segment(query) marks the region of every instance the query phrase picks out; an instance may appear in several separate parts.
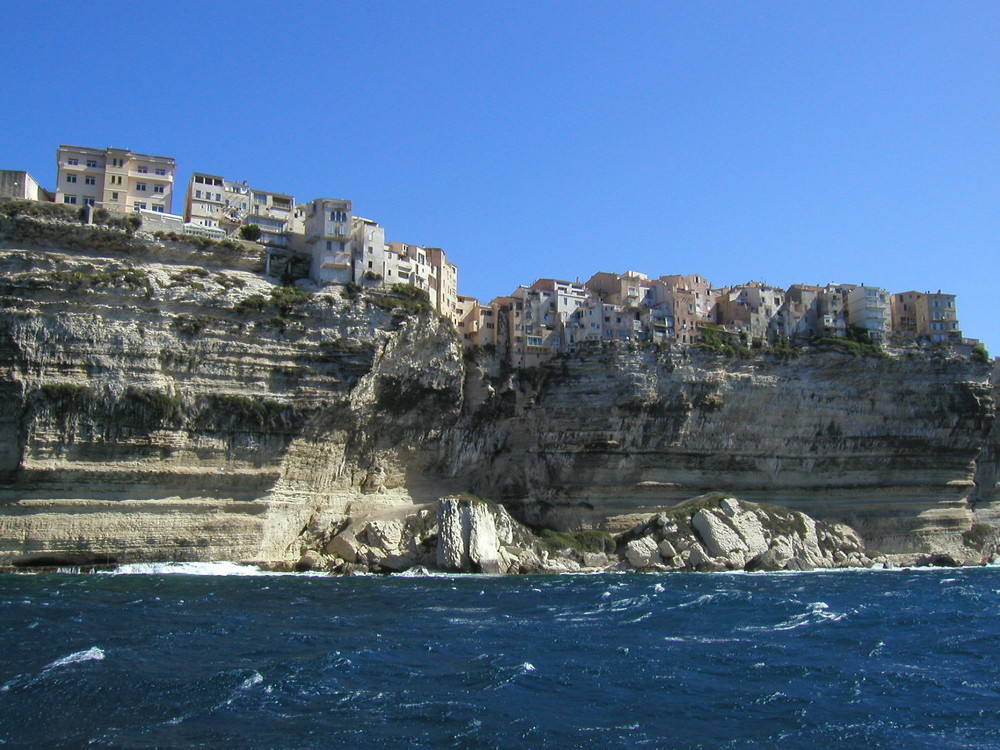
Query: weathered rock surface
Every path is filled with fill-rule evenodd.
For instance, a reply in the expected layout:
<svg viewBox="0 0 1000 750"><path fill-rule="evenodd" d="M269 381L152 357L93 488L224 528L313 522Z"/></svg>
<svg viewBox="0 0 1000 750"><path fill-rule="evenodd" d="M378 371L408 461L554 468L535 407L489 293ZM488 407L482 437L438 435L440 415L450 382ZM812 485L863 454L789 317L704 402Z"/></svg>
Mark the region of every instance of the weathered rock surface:
<svg viewBox="0 0 1000 750"><path fill-rule="evenodd" d="M652 517L623 534L620 544L630 565L640 569L658 569L664 565L671 569L711 571L720 570L802 570L806 569L867 566L872 564L861 537L849 526L817 521L799 512L775 506L766 506L717 495L693 499Z"/></svg>
<svg viewBox="0 0 1000 750"><path fill-rule="evenodd" d="M466 491L501 502L517 519L534 527L623 531L679 501L720 488L742 498L786 506L829 524L844 523L858 530L872 549L904 559L940 554L959 560L987 559L996 552L1000 434L988 366L955 356L898 352L879 360L828 352L732 359L694 350L606 345L523 372L511 372L492 356L464 358L452 328L433 314L405 314L386 296L347 297L333 287L297 297L260 275L251 252L225 258L186 246L129 240L90 250L83 234L59 247L50 231L43 246L7 239L0 255L0 564L84 563L108 560L207 560L264 561L320 568L403 569L437 563L437 499ZM691 534L656 533L658 564L674 568L758 563L766 567L815 564L831 527L818 523L801 538L774 545L762 517L739 507L706 509ZM522 571L597 566L579 551L504 543L510 517L489 513L498 542L493 545L488 518L470 510L458 527L476 528L475 545L461 547L470 568ZM860 552L836 549L836 564L849 564Z"/></svg>
<svg viewBox="0 0 1000 750"><path fill-rule="evenodd" d="M449 479L427 469L437 458L428 448L460 414L464 365L453 329L434 314L402 314L392 297L345 298L335 289L311 295L288 292L254 272L219 268L206 250L203 265L190 265L194 254L161 244L132 242L134 253L103 256L78 250L0 248L0 564L88 563L105 561L170 560L298 561L306 549L320 550L350 518L435 500L454 486Z"/></svg>
<svg viewBox="0 0 1000 750"><path fill-rule="evenodd" d="M955 356L900 351L879 359L818 350L787 358L764 354L746 359L722 357L704 352L608 345L549 362L524 376L515 375L514 393L504 390L502 378L470 370L470 377L491 382L495 392L480 405L466 404L473 417L444 432L442 444L456 476L467 476L472 491L502 502L528 524L561 528L601 525L614 530L626 530L644 516L688 498L713 491L728 491L742 498L794 508L820 520L848 523L883 553L960 549L960 535L977 522L997 524L997 414L988 365Z"/></svg>

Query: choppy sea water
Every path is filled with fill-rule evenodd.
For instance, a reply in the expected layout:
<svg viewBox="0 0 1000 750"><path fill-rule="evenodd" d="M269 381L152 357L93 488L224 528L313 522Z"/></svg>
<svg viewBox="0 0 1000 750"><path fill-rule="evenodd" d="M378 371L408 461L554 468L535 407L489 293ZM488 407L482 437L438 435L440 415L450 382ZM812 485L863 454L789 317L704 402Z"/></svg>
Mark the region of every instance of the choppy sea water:
<svg viewBox="0 0 1000 750"><path fill-rule="evenodd" d="M0 743L13 747L187 748L492 747L821 748L835 745L863 748L1000 748L1000 568L898 571L850 571L789 574L681 574L538 577L330 577L291 575L191 575L208 572L247 573L231 566L188 566L185 573L163 574L164 568L132 568L138 574L0 575Z"/></svg>

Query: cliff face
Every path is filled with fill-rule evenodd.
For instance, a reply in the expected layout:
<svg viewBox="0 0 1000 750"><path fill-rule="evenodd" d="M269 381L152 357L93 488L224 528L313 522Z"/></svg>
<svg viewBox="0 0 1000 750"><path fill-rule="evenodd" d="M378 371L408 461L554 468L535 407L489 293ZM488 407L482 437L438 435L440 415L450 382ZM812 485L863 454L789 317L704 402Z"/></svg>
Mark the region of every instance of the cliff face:
<svg viewBox="0 0 1000 750"><path fill-rule="evenodd" d="M263 280L257 274L173 263L170 249L152 249L144 257L133 254L108 258L83 253L10 249L0 252L0 367L4 373L0 394L0 562L86 562L105 559L276 560L298 558L297 538L309 522L335 523L360 503L367 511L438 494L418 478L406 479L425 445L437 438L442 420L456 417L462 401L462 361L453 330L431 313L411 318L391 309L399 300L381 299L381 305L329 295L296 295Z"/></svg>
<svg viewBox="0 0 1000 750"><path fill-rule="evenodd" d="M492 453L492 461L457 462L457 472L468 466L476 492L503 502L527 522L566 527L608 518L617 529L634 523L636 516L704 492L723 489L746 499L788 506L820 519L847 522L863 534L870 545L884 552L937 548L973 523L973 500L987 513L996 482L992 429L996 419L988 366L963 359L918 355L872 358L817 352L789 359L761 355L750 360L730 359L696 351L632 350L608 347L554 362L532 373L523 393L498 419L485 416L502 410L503 395L493 395L471 411L484 417L477 443Z"/></svg>
<svg viewBox="0 0 1000 750"><path fill-rule="evenodd" d="M132 243L112 251L33 249L9 242L0 253L0 563L89 562L100 560L297 560L304 548L323 549L344 526L465 490L503 502L520 520L562 528L593 524L620 530L680 500L715 489L800 510L817 519L850 523L879 551L949 549L975 521L993 522L998 442L988 368L967 360L919 355L872 359L833 353L741 360L688 351L607 347L515 374L488 360L464 362L453 329L432 313L404 314L407 301L388 297L343 298L339 290L304 295L264 281L245 257L234 270L208 251L204 258L175 246Z"/></svg>

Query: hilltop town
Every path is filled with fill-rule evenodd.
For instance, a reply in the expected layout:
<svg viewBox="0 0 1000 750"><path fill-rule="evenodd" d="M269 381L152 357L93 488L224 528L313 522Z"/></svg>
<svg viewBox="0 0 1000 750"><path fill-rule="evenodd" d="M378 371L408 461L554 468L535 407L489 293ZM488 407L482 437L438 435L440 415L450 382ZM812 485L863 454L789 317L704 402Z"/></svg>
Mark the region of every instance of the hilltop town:
<svg viewBox="0 0 1000 750"><path fill-rule="evenodd" d="M817 340L846 341L877 348L889 345L950 347L962 353L985 352L977 340L962 337L954 294L925 291L890 292L882 287L860 284L793 285L786 290L755 281L717 288L699 274L651 276L637 271L595 273L586 282L542 278L486 303L458 292L458 268L442 249L388 240L383 225L354 214L351 199L319 198L300 204L292 194L269 191L207 172L192 172L184 199L183 215L172 213L176 159L122 149L61 145L57 151L56 190L48 191L26 171L0 170L0 201L29 200L80 206L87 220L99 210L117 216L137 215L143 231L159 238L239 239L260 244L266 253L266 270L271 276L307 278L318 286L339 285L349 290L403 285L424 291L431 308L454 323L466 348L489 347L518 367L528 367L597 342L645 342L700 346L725 351L741 348L779 348Z"/></svg>

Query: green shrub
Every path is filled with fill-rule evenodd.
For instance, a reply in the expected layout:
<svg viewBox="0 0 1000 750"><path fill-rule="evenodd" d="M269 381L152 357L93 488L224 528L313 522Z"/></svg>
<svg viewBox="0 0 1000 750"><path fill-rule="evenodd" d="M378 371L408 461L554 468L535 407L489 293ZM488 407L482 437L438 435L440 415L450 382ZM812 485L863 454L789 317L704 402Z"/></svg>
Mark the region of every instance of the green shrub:
<svg viewBox="0 0 1000 750"><path fill-rule="evenodd" d="M42 385L37 392L40 401L58 423L64 427L69 423L72 418L88 413L93 409L95 402L95 393L91 386L67 383L48 383Z"/></svg>
<svg viewBox="0 0 1000 750"><path fill-rule="evenodd" d="M555 552L567 548L580 553L588 552L595 553L613 553L616 546L615 538L608 532L600 530L588 530L569 532L559 532L549 529L543 529L540 535L543 546L551 552Z"/></svg>
<svg viewBox="0 0 1000 750"><path fill-rule="evenodd" d="M250 224L240 227L239 232L240 238L251 241L255 241L259 240L262 234L261 228L255 224Z"/></svg>
<svg viewBox="0 0 1000 750"><path fill-rule="evenodd" d="M137 425L152 429L168 425L177 427L183 423L184 411L181 399L177 396L153 389L143 389L130 386L117 405L118 418L130 420Z"/></svg>
<svg viewBox="0 0 1000 750"><path fill-rule="evenodd" d="M405 379L394 376L383 375L376 382L375 395L379 408L389 413L400 414L419 409L436 412L447 411L456 404L456 394L453 390L439 387L413 379Z"/></svg>
<svg viewBox="0 0 1000 750"><path fill-rule="evenodd" d="M208 325L212 322L212 319L206 316L188 315L181 314L176 316L171 325L180 333L186 336L193 336L199 333Z"/></svg>
<svg viewBox="0 0 1000 750"><path fill-rule="evenodd" d="M222 394L215 394L208 398L197 419L197 426L201 429L215 431L265 432L288 432L294 425L294 410L292 406L264 398Z"/></svg>
<svg viewBox="0 0 1000 750"><path fill-rule="evenodd" d="M271 303L283 314L290 312L294 305L300 303L308 301L312 297L312 293L293 285L294 286L286 286L276 287L271 290L270 299Z"/></svg>
<svg viewBox="0 0 1000 750"><path fill-rule="evenodd" d="M988 363L990 359L988 351L982 343L979 343L973 346L971 354L973 360L977 362Z"/></svg>
<svg viewBox="0 0 1000 750"><path fill-rule="evenodd" d="M46 202L23 200L17 200L4 203L0 203L0 215L10 218L21 216L65 221L69 222L78 220L77 207L70 204L59 204Z"/></svg>
<svg viewBox="0 0 1000 750"><path fill-rule="evenodd" d="M234 311L239 315L257 314L263 311L267 305L267 300L261 295L255 294L247 297L239 301L234 307Z"/></svg>

